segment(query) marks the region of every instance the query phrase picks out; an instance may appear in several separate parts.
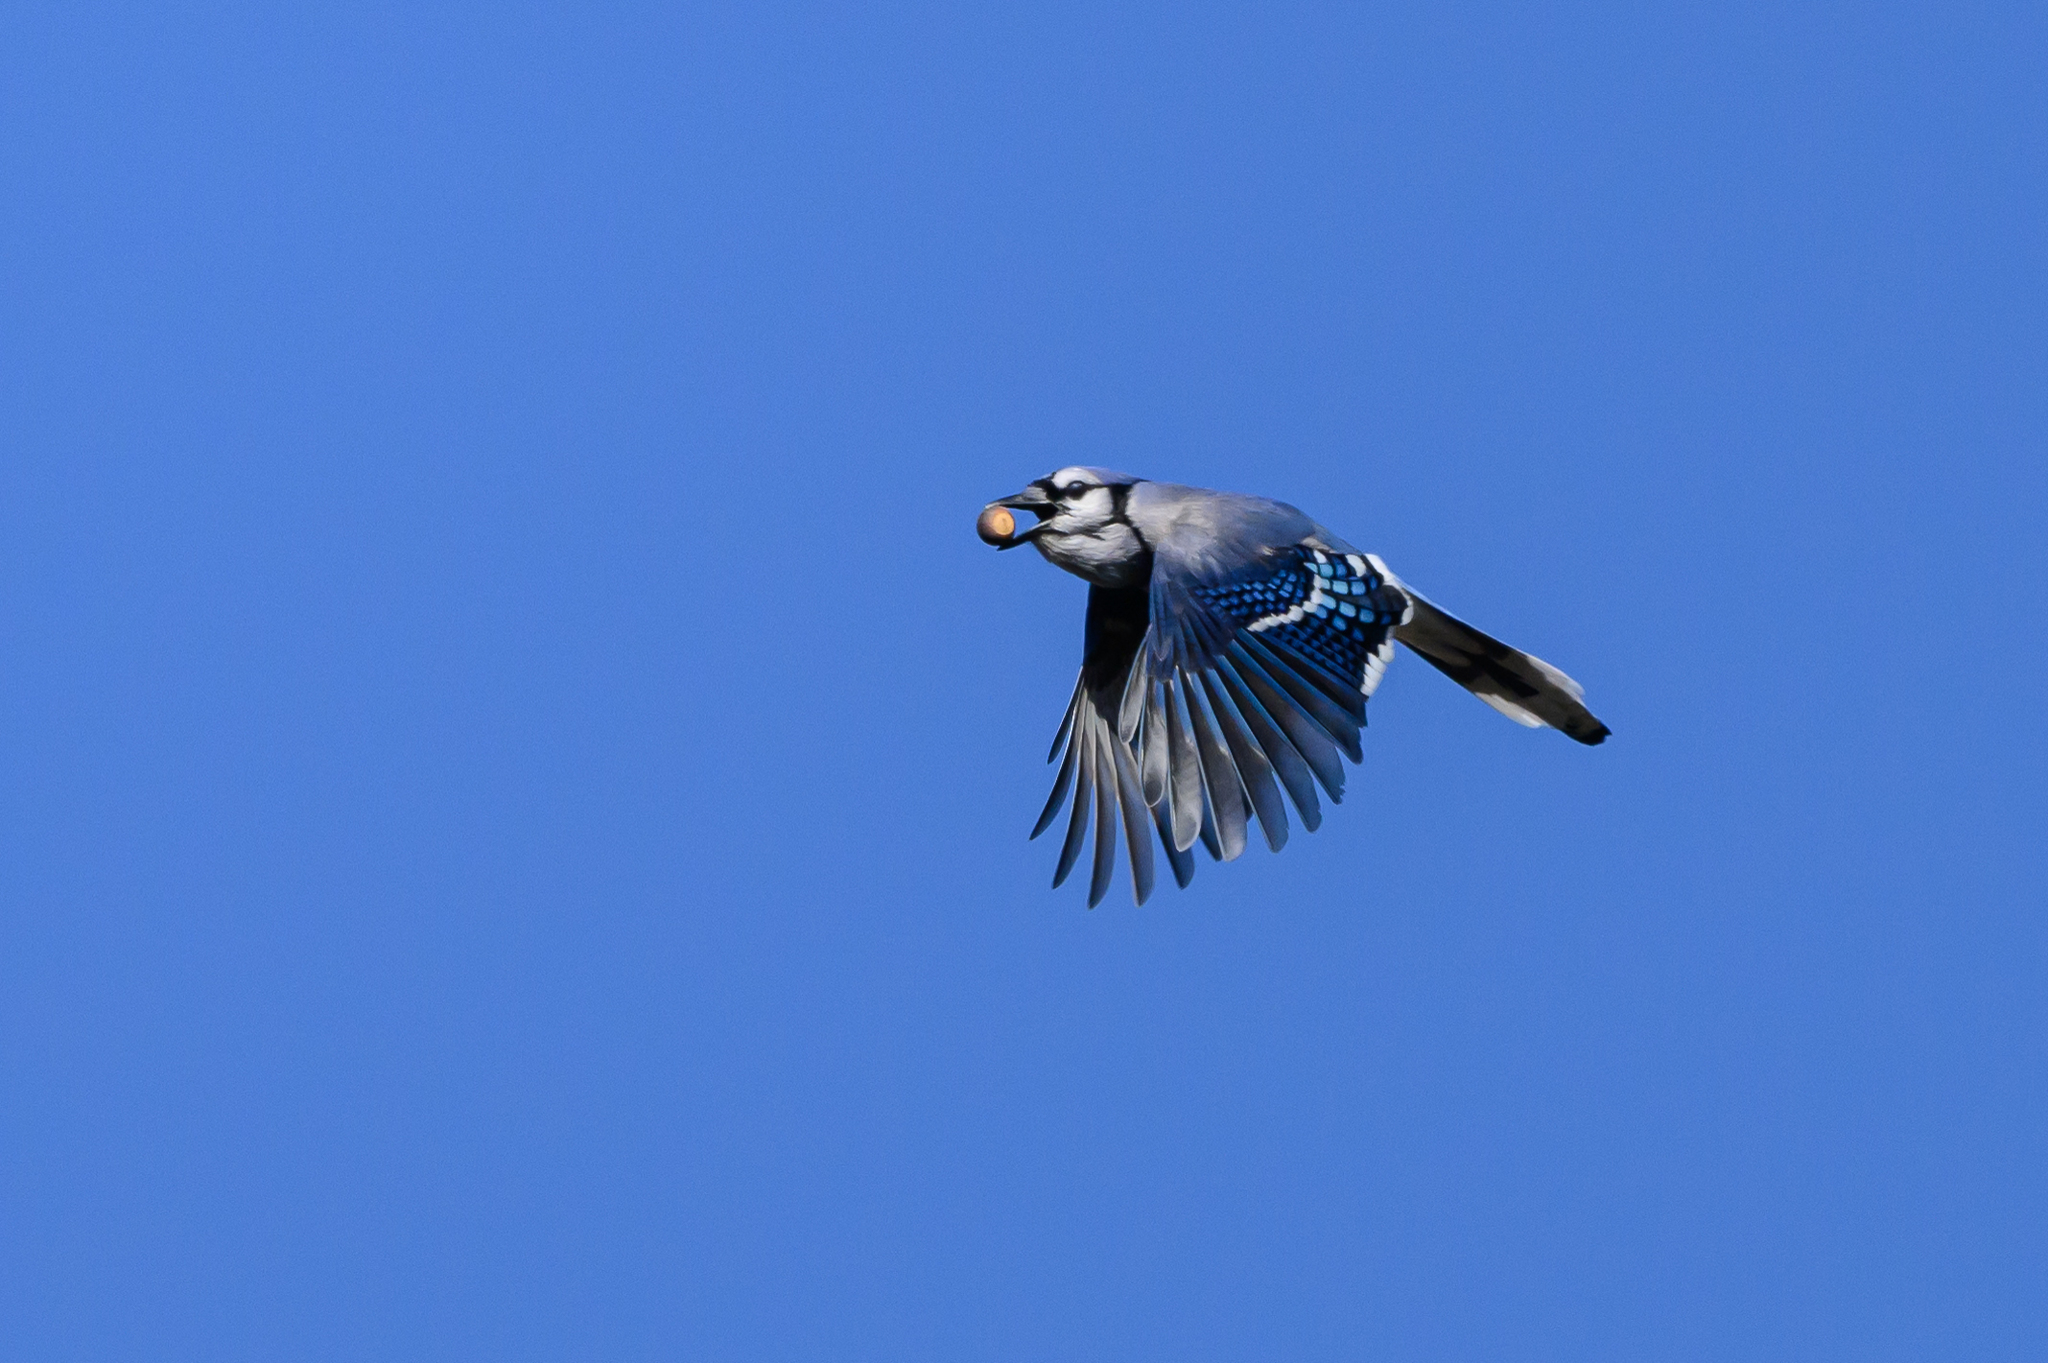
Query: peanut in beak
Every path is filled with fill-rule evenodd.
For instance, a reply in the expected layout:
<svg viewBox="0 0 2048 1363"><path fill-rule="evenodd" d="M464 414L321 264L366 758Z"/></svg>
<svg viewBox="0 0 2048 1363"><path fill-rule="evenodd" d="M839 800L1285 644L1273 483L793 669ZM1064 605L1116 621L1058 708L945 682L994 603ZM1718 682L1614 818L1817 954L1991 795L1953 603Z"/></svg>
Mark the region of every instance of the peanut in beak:
<svg viewBox="0 0 2048 1363"><path fill-rule="evenodd" d="M1016 519L1009 509L991 504L981 512L976 523L977 536L985 543L998 547L1006 546L1013 538L1016 528Z"/></svg>

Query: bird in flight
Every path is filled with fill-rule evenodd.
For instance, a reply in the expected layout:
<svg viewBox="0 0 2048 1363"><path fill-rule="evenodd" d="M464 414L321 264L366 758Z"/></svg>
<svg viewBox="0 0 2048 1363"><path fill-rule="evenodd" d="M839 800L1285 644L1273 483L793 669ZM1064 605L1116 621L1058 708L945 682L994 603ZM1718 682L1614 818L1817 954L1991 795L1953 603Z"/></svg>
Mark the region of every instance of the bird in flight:
<svg viewBox="0 0 2048 1363"><path fill-rule="evenodd" d="M1071 794L1073 804L1052 885L1066 881L1094 831L1089 905L1100 903L1113 877L1120 825L1139 905L1154 888L1154 834L1179 886L1191 882L1195 842L1220 861L1242 855L1253 820L1276 852L1288 839L1288 801L1311 832L1322 822L1318 788L1337 804L1345 783L1340 754L1357 764L1366 705L1399 641L1498 711L1526 727L1555 727L1582 744L1600 744L1611 731L1582 704L1583 690L1569 675L1448 615L1398 579L1376 555L1359 552L1291 505L1258 497L1146 480L1098 468L1067 467L985 507L976 527L983 540L1005 550L1029 542L1047 561L1090 582L1081 673L1048 759L1061 765L1033 838L1051 826ZM1017 512L1033 513L1037 524L1019 529Z"/></svg>

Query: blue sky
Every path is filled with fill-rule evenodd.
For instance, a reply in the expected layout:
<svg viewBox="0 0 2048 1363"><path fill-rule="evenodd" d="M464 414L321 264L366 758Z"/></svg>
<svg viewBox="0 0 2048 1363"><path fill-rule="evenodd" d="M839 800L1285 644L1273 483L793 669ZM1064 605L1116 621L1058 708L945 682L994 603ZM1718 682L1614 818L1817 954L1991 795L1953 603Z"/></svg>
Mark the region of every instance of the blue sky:
<svg viewBox="0 0 2048 1363"><path fill-rule="evenodd" d="M2048 1017L2042 628L2048 475L2048 24L2034 5L1032 7L540 4L17 6L0 24L0 532L0 1037L0 1340L19 1359L2038 1359L2048 1347ZM1081 643L1082 584L972 537L981 503L1073 461L1296 502L1456 612L1572 671L1617 736L1597 751L1511 726L1408 656L1374 699L1364 765L1321 830L1132 904L1047 890L1055 848L1025 841Z"/></svg>

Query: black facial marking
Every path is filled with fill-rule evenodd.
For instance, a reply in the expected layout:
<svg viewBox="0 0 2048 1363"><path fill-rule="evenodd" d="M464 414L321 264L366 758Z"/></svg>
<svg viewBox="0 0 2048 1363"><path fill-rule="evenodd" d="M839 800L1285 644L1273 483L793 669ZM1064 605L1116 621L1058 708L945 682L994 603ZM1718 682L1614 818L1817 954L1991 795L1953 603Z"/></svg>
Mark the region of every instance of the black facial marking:
<svg viewBox="0 0 2048 1363"><path fill-rule="evenodd" d="M1120 524L1131 530L1144 552L1149 556L1152 550L1142 531L1127 517L1126 508L1131 485L1116 485L1111 488L1113 503L1111 520L1115 523Z"/></svg>

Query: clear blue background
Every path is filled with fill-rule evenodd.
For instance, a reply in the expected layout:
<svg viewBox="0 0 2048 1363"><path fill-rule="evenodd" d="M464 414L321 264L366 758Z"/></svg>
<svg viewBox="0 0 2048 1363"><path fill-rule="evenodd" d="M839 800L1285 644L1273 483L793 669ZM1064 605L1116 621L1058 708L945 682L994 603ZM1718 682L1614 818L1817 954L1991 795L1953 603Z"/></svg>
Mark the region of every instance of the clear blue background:
<svg viewBox="0 0 2048 1363"><path fill-rule="evenodd" d="M2048 21L2037 4L1569 6L637 5L26 5L0 18L0 830L0 1349L9 1359L2037 1359L2048 1355L2048 784L2043 780L2048 417ZM1617 737L1598 751L1513 727L1407 657L1375 700L1365 764L1321 831L1132 905L1046 890L1054 848L1025 842L1081 641L1082 584L970 534L980 504L1073 461L1295 501L1458 612L1577 674Z"/></svg>

